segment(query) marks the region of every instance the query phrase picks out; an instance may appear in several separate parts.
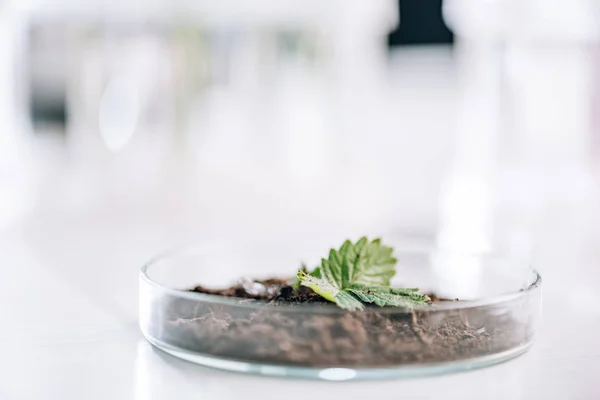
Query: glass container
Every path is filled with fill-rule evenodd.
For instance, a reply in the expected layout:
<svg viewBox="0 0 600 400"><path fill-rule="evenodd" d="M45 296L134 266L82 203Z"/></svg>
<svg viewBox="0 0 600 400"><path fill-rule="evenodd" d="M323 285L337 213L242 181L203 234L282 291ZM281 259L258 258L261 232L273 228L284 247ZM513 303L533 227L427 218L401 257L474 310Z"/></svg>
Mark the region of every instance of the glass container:
<svg viewBox="0 0 600 400"><path fill-rule="evenodd" d="M297 244L285 245L272 243L257 245L205 245L189 247L160 255L145 265L140 272L140 324L143 334L153 345L172 355L195 363L227 370L281 376L290 376L338 380L365 378L403 377L444 373L487 366L505 361L524 353L532 345L541 303L541 276L529 267L496 255L468 254L452 254L429 249L396 247L397 273L391 285L418 288L443 300L413 309L373 306L357 312L345 311L332 304L271 302L197 293L188 290L197 285L213 288L226 288L245 276L255 279L293 276L302 261L313 261L311 255L326 254L326 248L312 252Z"/></svg>

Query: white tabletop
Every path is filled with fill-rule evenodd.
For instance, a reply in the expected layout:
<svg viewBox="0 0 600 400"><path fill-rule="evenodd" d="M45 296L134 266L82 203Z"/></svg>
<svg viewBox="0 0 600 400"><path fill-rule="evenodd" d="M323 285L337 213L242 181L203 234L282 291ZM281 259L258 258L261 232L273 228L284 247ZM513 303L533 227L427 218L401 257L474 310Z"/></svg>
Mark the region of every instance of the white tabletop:
<svg viewBox="0 0 600 400"><path fill-rule="evenodd" d="M154 349L141 335L136 323L137 268L152 254L164 248L207 235L198 219L184 219L187 202L182 202L183 210L159 211L156 199L124 211L96 209L93 213L77 210L77 203L64 208L53 205L50 195L47 206L42 202L28 211L4 231L0 239L0 264L3 277L0 281L1 318L0 399L208 399L271 398L279 394L288 399L314 397L360 399L366 395L389 398L434 399L592 399L600 397L600 348L596 335L600 326L599 291L598 214L585 214L569 208L556 211L552 223L543 224L532 257L544 276L544 313L536 343L528 353L504 364L475 371L427 378L372 382L331 383L267 378L217 371L179 360Z"/></svg>

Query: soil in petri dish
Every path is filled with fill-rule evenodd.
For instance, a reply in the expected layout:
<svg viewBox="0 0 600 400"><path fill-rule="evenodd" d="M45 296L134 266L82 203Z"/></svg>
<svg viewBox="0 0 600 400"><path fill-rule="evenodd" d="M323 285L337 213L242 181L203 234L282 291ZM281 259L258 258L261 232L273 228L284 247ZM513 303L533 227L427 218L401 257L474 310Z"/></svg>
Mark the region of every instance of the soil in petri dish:
<svg viewBox="0 0 600 400"><path fill-rule="evenodd" d="M530 336L510 316L479 309L456 309L432 313L414 310L397 310L373 306L362 312L349 312L338 310L334 312L321 312L316 309L331 310L334 306L307 288L293 289L285 279L270 279L259 281L248 280L220 291L197 286L189 290L193 292L237 298L240 305L184 299L173 300L159 316L162 320L161 331L157 333L162 341L192 351L214 356L261 363L321 367L380 367L464 360L496 353L529 342ZM315 313L298 306L310 302L315 306ZM243 307L245 303L261 302L262 307ZM432 293L432 302L453 301L439 298Z"/></svg>

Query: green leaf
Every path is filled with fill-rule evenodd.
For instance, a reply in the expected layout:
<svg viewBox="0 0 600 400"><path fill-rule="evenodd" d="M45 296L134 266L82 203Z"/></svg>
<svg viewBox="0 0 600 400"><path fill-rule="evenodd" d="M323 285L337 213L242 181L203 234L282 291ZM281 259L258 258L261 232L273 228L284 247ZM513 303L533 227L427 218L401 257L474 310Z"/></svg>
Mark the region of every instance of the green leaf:
<svg viewBox="0 0 600 400"><path fill-rule="evenodd" d="M428 296L418 293L418 288L404 288L378 287L359 285L355 285L346 290L357 296L362 301L366 303L373 303L381 307L386 306L404 307L411 308L417 306L426 304L430 300Z"/></svg>
<svg viewBox="0 0 600 400"><path fill-rule="evenodd" d="M370 243L366 244L361 254L361 263L359 263L360 270L352 283L357 284L380 286L389 286L391 278L396 274L395 267L397 259L392 256L393 249L390 247L382 246L379 238Z"/></svg>
<svg viewBox="0 0 600 400"><path fill-rule="evenodd" d="M356 243L346 240L338 250L331 249L327 258L321 259L321 265L315 268L311 273L307 273L305 266L298 272L296 284L308 287L327 300L335 303L342 308L354 311L364 309L363 303L372 303L379 306L393 306L410 308L425 304L430 300L428 296L418 293L418 289L410 288L389 288L391 278L395 275L395 265L398 261L392 255L393 249L382 245L380 239L369 241L366 237L362 237Z"/></svg>
<svg viewBox="0 0 600 400"><path fill-rule="evenodd" d="M320 267L316 267L310 274L310 275L315 277L318 278L322 278L321 270Z"/></svg>
<svg viewBox="0 0 600 400"><path fill-rule="evenodd" d="M308 287L327 300L335 303L342 308L351 311L355 311L362 310L364 307L360 301L349 293L335 286L323 278L318 278L307 274L300 270L297 276L301 285Z"/></svg>
<svg viewBox="0 0 600 400"><path fill-rule="evenodd" d="M395 274L395 265L397 261L392 255L392 248L381 245L380 239L375 239L370 243L365 236L354 244L348 240L341 246L339 250L331 249L327 259L322 259L321 265L319 269L319 274L325 279L333 285L339 288L347 288L354 284L358 284L380 286L389 286L390 280Z"/></svg>

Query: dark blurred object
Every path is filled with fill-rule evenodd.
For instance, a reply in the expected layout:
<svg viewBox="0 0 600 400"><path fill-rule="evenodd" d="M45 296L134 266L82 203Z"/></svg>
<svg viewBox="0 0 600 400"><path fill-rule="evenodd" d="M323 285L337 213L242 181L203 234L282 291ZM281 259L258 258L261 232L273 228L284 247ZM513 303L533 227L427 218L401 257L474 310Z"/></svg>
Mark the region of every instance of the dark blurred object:
<svg viewBox="0 0 600 400"><path fill-rule="evenodd" d="M35 128L38 124L53 123L61 125L66 125L66 114L65 99L55 99L51 103L50 101L46 102L36 98L32 98L30 102L30 110ZM35 96L37 93L33 93Z"/></svg>
<svg viewBox="0 0 600 400"><path fill-rule="evenodd" d="M452 43L454 38L452 33L445 24L442 15L442 0L399 0L400 23L397 29L388 35L388 45L393 46Z"/></svg>
<svg viewBox="0 0 600 400"><path fill-rule="evenodd" d="M46 132L39 127L51 125L63 130L67 122L67 90L66 86L67 68L67 29L63 23L54 21L42 23L34 19L28 29L27 39L26 66L28 77L28 106L32 124L35 132Z"/></svg>

